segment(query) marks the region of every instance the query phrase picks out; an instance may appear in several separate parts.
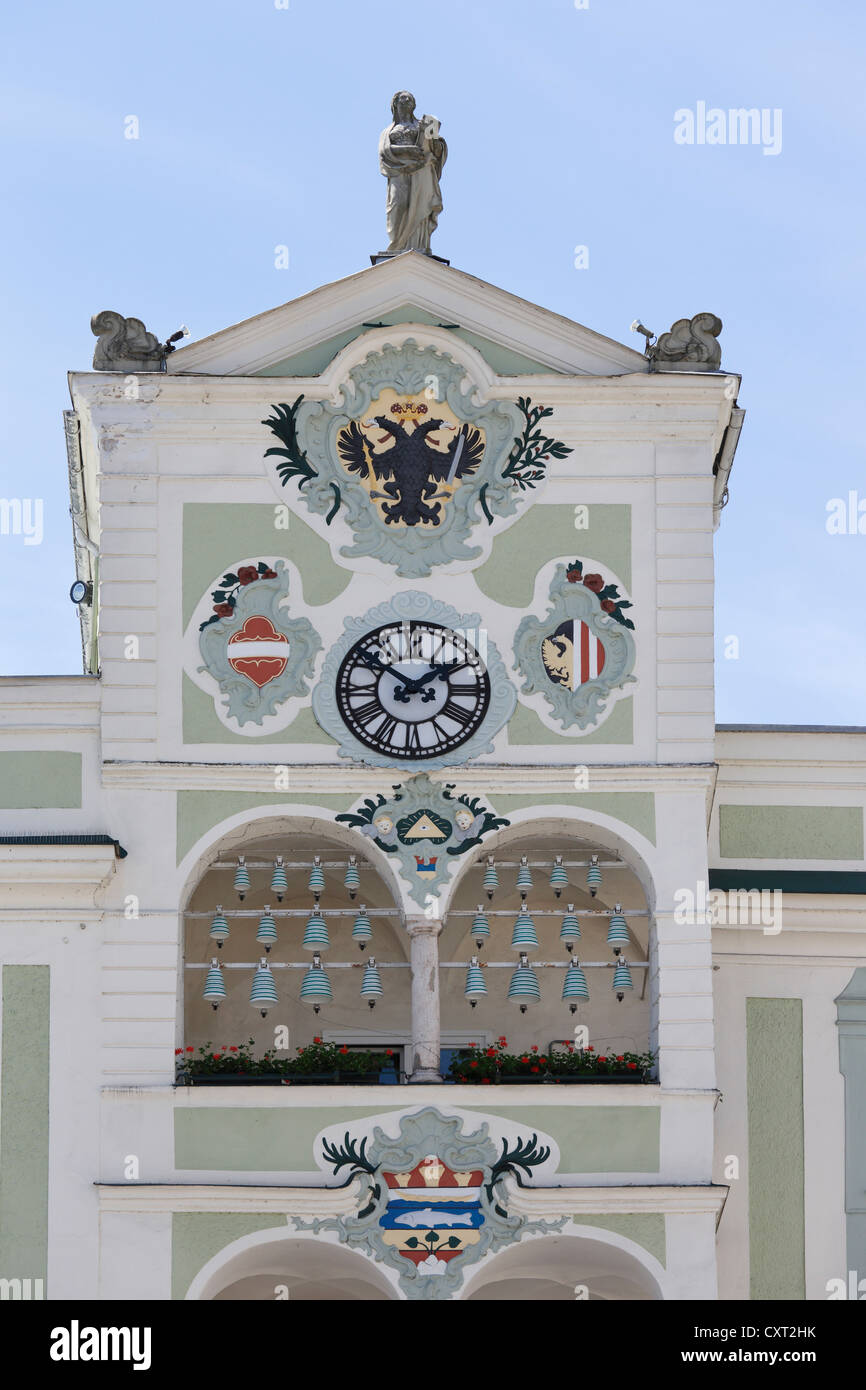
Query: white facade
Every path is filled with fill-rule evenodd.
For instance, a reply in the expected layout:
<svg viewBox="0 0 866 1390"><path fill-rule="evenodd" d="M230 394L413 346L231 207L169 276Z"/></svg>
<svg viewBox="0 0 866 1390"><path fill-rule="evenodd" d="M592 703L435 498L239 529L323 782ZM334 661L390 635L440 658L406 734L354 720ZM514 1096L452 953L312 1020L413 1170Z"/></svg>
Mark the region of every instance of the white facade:
<svg viewBox="0 0 866 1390"><path fill-rule="evenodd" d="M855 1039L842 1080L837 996L849 989L848 1030L857 1036L866 963L865 732L715 729L713 678L713 535L741 421L734 375L650 372L640 354L412 252L176 352L164 374L72 373L68 434L80 577L95 584L84 620L86 676L0 680L0 954L4 963L0 1206L11 1215L0 1248L0 1279L44 1278L48 1298L827 1298L827 1283L866 1263L865 1214L849 1174L862 1148L863 1062ZM311 511L295 480L283 487L264 451L276 442L262 423L278 402L346 403L349 375L389 347L410 355L416 344L457 365L475 408L527 398L553 410L542 428L567 447L507 516L475 514L468 541L477 552L405 578L376 554L355 555L345 496L332 517ZM425 770L423 762L372 766L344 757L311 708L347 622L411 593L478 618L516 699L487 750L430 770L432 784L479 802L502 822L460 858L426 912L410 865L345 819ZM344 1134L385 1147L431 1110L431 1135L457 1123L461 1143L482 1126L497 1150L535 1134L548 1156L498 1179L509 1233L484 1206L445 1282L382 1254L397 1226L364 1227L365 1172L334 1170L324 1147ZM358 858L386 992L373 1013L359 1000L349 916L332 916L334 1009L316 1018L297 1002L303 916L283 919L272 956L280 1003L264 1021L248 1004L256 920L273 897L261 866L242 905L225 864L313 860ZM598 719L563 728L514 655L516 628L529 613L543 621L560 568L580 560L633 604L634 676L610 690ZM222 576L259 563L288 576L287 616L319 637L310 675L261 719L231 716L199 642ZM288 1028L291 1053L319 1035L340 1045L387 1044L402 1058L406 1084L392 1091L361 1086L173 1085L177 1050L208 1042L273 1046L275 1023ZM438 1052L507 1035L522 1053L571 1037L577 1020L603 1050L657 1054L657 1071L647 1084L440 1084ZM504 991L517 958L507 935L520 901L509 866L492 909L487 998L471 1011L462 990L487 856L505 865L576 860L560 903L534 868L542 1001L522 1016ZM565 958L555 916L575 900L592 999L574 1018L560 998ZM634 990L619 1004L610 989L607 919L617 902L628 919ZM214 948L206 929L219 903L233 930L221 953L230 996L215 1015L198 998ZM763 920L754 900L715 926L702 909L711 888L765 889ZM356 910L328 869L324 914ZM306 871L295 870L284 907L307 913ZM586 893L584 866L593 853L606 864L598 900ZM463 1176L491 1167L467 1146Z"/></svg>

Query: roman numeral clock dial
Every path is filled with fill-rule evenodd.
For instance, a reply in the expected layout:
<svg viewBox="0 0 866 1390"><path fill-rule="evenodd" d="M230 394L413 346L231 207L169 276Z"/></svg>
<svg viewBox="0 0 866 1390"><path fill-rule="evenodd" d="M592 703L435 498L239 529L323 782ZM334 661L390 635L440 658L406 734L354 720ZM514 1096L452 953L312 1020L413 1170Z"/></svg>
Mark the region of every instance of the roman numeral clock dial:
<svg viewBox="0 0 866 1390"><path fill-rule="evenodd" d="M476 733L490 705L490 677L475 647L465 636L442 625L425 621L404 621L379 626L350 648L338 670L335 693L340 716L351 733L366 747L397 762L437 758L456 750Z"/></svg>

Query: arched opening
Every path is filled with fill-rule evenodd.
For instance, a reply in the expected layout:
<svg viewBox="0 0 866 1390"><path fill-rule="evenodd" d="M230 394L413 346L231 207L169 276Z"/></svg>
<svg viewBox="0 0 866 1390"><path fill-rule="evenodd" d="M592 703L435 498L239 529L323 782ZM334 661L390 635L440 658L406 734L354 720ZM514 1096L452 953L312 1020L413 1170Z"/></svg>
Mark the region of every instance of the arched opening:
<svg viewBox="0 0 866 1390"><path fill-rule="evenodd" d="M465 1286L462 1298L473 1301L658 1301L664 1298L660 1282L660 1267L654 1273L649 1266L658 1264L651 1256L645 1256L646 1262L600 1232L581 1236L545 1236L523 1242L487 1259Z"/></svg>
<svg viewBox="0 0 866 1390"><path fill-rule="evenodd" d="M541 820L516 826L487 841L456 884L440 941L442 1037L445 1066L460 1040L492 1045L506 1036L508 1053L545 1053L566 1048L577 1026L586 1030L579 1038L597 1053L645 1054L651 1049L651 1014L649 957L651 934L649 907L640 878L621 853L583 824ZM539 999L508 996L510 982L519 961L519 948L511 945L522 906L531 918L526 956L538 986ZM583 971L589 998L562 998L568 964L577 961ZM474 1008L466 994L466 963L476 956L488 994L476 997ZM631 985L614 988L615 968L619 961L628 962ZM620 941L613 946L607 940L615 907L621 906ZM487 919L490 937L477 934L472 924L479 909ZM490 895L485 885L491 860L499 883ZM587 883L590 866L600 869L599 885Z"/></svg>
<svg viewBox="0 0 866 1390"><path fill-rule="evenodd" d="M387 1278L371 1261L362 1255L321 1239L299 1239L270 1233L266 1238L246 1239L226 1258L224 1252L205 1268L191 1286L188 1297L197 1301L284 1301L290 1303L312 1301L386 1301L398 1297Z"/></svg>
<svg viewBox="0 0 866 1390"><path fill-rule="evenodd" d="M192 887L184 915L183 1056L208 1048L208 1056L247 1044L254 1058L273 1048L277 1057L296 1057L298 1047L308 1048L316 1038L355 1050L390 1048L398 1065L380 1079L397 1081L411 1034L408 942L391 888L364 850L364 842L352 843L330 827L311 821L271 820L226 837L212 848ZM310 967L318 959L327 979L330 997L314 995L303 1001L300 994ZM250 999L257 968L264 959L277 999ZM224 998L203 998L212 962L216 960ZM382 994L371 994L365 968L373 959L378 971ZM236 884L241 855L248 883ZM318 881L310 881L315 867L321 872ZM369 926L357 928L362 916Z"/></svg>

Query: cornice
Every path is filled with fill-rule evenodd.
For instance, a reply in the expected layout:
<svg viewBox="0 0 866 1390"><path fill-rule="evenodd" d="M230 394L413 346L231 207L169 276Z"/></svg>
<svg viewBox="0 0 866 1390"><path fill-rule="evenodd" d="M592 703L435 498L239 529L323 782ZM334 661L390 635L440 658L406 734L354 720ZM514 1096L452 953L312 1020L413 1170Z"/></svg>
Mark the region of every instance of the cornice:
<svg viewBox="0 0 866 1390"><path fill-rule="evenodd" d="M103 787L148 790L206 790L274 792L274 767L289 768L289 785L284 798L290 802L294 795L353 793L360 796L398 778L412 775L399 769L370 769L338 765L282 763L278 756L266 763L245 763L105 762L102 766ZM574 789L574 758L564 765L498 765L479 763L430 773L431 781L452 784L460 790L484 790L492 796L557 792L570 797L581 794ZM609 791L704 793L713 784L714 764L629 765L589 764L590 785L585 794Z"/></svg>

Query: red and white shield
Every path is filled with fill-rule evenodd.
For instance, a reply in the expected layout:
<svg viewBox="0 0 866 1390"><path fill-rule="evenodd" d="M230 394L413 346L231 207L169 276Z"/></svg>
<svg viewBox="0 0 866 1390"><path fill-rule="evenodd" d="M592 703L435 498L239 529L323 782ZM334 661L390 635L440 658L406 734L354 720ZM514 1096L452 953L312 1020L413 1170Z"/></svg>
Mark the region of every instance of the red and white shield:
<svg viewBox="0 0 866 1390"><path fill-rule="evenodd" d="M289 651L289 643L285 635L277 631L268 618L259 615L248 617L240 629L228 640L227 653L229 663L234 670L250 680L259 688L281 675L286 667Z"/></svg>

